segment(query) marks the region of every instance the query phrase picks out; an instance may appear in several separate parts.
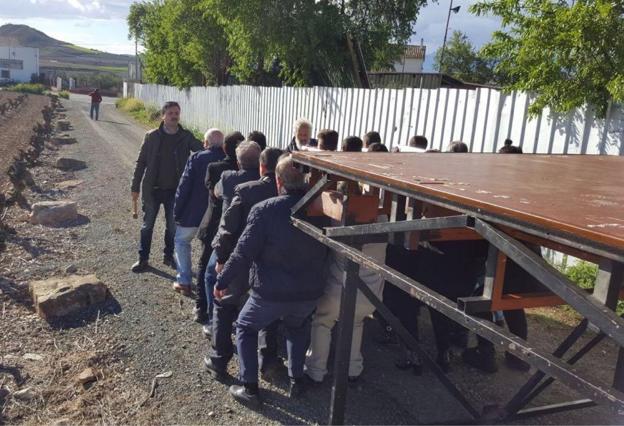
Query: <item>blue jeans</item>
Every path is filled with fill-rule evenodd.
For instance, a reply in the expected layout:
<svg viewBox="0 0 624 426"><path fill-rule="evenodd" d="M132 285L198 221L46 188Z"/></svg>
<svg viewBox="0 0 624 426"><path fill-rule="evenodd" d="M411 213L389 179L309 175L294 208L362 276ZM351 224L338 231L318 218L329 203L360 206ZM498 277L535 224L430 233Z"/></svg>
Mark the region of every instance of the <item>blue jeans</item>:
<svg viewBox="0 0 624 426"><path fill-rule="evenodd" d="M252 293L238 316L236 341L240 370L240 378L243 383L258 383L258 335L259 331L268 327L278 319L282 319L285 330L286 344L288 359L288 370L290 378L299 378L303 377L305 355L310 343L310 331L311 317L316 307L317 301L281 302L267 301Z"/></svg>
<svg viewBox="0 0 624 426"><path fill-rule="evenodd" d="M192 282L192 271L191 248L191 242L197 232L198 227L188 227L176 226L175 236L174 240L175 244L175 253L177 269L177 275L176 280L180 285L191 286Z"/></svg>
<svg viewBox="0 0 624 426"><path fill-rule="evenodd" d="M90 118L93 119L95 113L95 120L98 120L99 118L99 111L100 103L91 103L90 112Z"/></svg>
<svg viewBox="0 0 624 426"><path fill-rule="evenodd" d="M217 257L216 252L213 251L208 261L207 265L204 279L204 283L206 291L208 306L207 310L209 319L212 320L213 315L214 299L213 290L216 283L218 273L217 275L216 271Z"/></svg>
<svg viewBox="0 0 624 426"><path fill-rule="evenodd" d="M160 207L162 204L165 213L166 227L164 238L165 247L164 248L164 254L166 257L173 256L174 250L174 240L175 230L174 211L175 189L169 190L161 190L157 189L152 191L152 198L147 202L143 201L142 209L144 213L143 222L140 232L139 256L141 260L148 260L150 255L153 230Z"/></svg>

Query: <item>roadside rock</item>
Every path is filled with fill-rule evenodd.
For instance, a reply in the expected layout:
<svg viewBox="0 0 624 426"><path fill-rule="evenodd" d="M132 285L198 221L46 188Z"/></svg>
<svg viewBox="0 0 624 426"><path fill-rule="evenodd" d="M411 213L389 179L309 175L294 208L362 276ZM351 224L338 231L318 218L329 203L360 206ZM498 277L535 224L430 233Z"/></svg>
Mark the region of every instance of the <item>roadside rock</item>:
<svg viewBox="0 0 624 426"><path fill-rule="evenodd" d="M35 353L27 353L23 355L23 358L27 360L38 361L39 361L43 360L43 356Z"/></svg>
<svg viewBox="0 0 624 426"><path fill-rule="evenodd" d="M71 137L67 135L62 135L52 139L52 143L58 146L59 145L68 145L77 143L77 142L76 138Z"/></svg>
<svg viewBox="0 0 624 426"><path fill-rule="evenodd" d="M69 180L61 182L60 182L56 184L56 188L58 189L65 190L74 188L78 186L84 182L83 180Z"/></svg>
<svg viewBox="0 0 624 426"><path fill-rule="evenodd" d="M56 168L66 171L75 171L85 169L87 166L84 161L66 157L59 157L56 162Z"/></svg>
<svg viewBox="0 0 624 426"><path fill-rule="evenodd" d="M58 131L66 131L70 129L70 122L67 120L58 120L56 125Z"/></svg>
<svg viewBox="0 0 624 426"><path fill-rule="evenodd" d="M79 384L85 386L83 385L97 381L97 376L95 372L92 368L87 368L81 372L76 378L76 382Z"/></svg>
<svg viewBox="0 0 624 426"><path fill-rule="evenodd" d="M72 201L44 201L32 204L32 211L30 217L30 222L33 224L38 224L50 226L56 226L66 221L75 220L77 217L77 203Z"/></svg>
<svg viewBox="0 0 624 426"><path fill-rule="evenodd" d="M65 269L65 273L70 274L76 273L78 269L74 264L69 264Z"/></svg>
<svg viewBox="0 0 624 426"><path fill-rule="evenodd" d="M30 387L15 392L12 394L13 398L24 401L32 400L36 395L35 394Z"/></svg>
<svg viewBox="0 0 624 426"><path fill-rule="evenodd" d="M38 315L47 320L60 317L80 311L88 307L104 302L108 294L108 288L94 274L84 276L72 275L65 277L56 277L45 280L33 281L29 283L29 289Z"/></svg>

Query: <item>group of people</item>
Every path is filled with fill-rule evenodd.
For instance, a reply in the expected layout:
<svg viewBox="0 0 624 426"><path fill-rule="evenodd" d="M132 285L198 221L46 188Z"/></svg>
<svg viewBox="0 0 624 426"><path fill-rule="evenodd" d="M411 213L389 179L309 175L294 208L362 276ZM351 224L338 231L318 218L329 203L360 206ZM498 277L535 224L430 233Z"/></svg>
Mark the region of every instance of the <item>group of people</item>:
<svg viewBox="0 0 624 426"><path fill-rule="evenodd" d="M238 359L240 385L231 386L229 392L239 401L253 405L259 404L258 374L270 381L284 366L279 346L285 337L290 397L299 397L308 385L321 382L327 374L332 331L339 317L341 290L346 278L346 260L291 224L291 209L308 190L308 171L294 162L289 153L301 150L338 150L339 136L335 130L323 129L312 139L312 124L303 118L295 121L292 137L285 150L268 147L264 133L254 131L245 136L239 132L224 133L215 127L205 132L203 143L180 125L180 106L175 102L166 102L162 108L162 121L159 127L146 133L136 164L131 190L134 203L141 197L143 217L140 233L139 258L130 270L140 273L148 270L153 230L161 204L165 213L164 263L178 272L172 289L190 297L193 292L191 242L197 237L203 247L197 268L195 318L210 339L210 349L203 361L207 369L218 381L227 377L235 345ZM384 243L365 244L362 249L365 253L414 278L450 298L473 294L482 274L488 243L446 242L433 244L414 251ZM381 276L372 270L360 266L359 277L393 312L407 329L417 337L419 303L392 285L385 285ZM432 319L438 351L437 362L447 370L450 365L449 350L452 344L465 345L467 332L432 310ZM363 370L361 344L364 319L374 314L374 306L359 292L357 299L348 380L357 381ZM340 146L341 151L389 152L377 132L369 132L361 138L353 135L343 139ZM464 361L485 371L495 371L492 345L480 340L476 348L465 349ZM526 338L526 320L522 312L515 315L516 330L512 329L513 315L506 317L511 331ZM413 136L403 150L422 152L427 151L427 139L422 136ZM405 357L396 366L420 371L420 361L406 348ZM467 146L461 142L452 142L448 152L468 152ZM390 327L384 327L387 333L380 341L386 344L395 338ZM511 358L519 369L525 369L520 360ZM351 191L355 189L338 185L338 190ZM387 221L388 217L380 215L377 221ZM312 222L329 219L305 218ZM513 146L506 142L505 150Z"/></svg>

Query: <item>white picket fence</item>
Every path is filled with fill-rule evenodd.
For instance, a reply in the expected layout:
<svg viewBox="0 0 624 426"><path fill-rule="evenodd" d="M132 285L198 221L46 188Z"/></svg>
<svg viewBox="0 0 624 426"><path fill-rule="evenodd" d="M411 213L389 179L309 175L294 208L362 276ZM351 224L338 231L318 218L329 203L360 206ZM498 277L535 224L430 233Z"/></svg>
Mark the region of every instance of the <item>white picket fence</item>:
<svg viewBox="0 0 624 426"><path fill-rule="evenodd" d="M590 109L579 109L566 114L551 114L547 109L538 117L530 118L527 111L531 96L523 93L505 94L497 90L485 88L475 90L453 89L368 89L317 87L308 88L236 86L214 87L195 87L185 90L160 85L134 84L129 92L126 86L124 92L156 107L171 99L181 104L183 124L201 130L218 127L225 131L239 130L245 134L253 129L264 132L270 145L284 147L292 136L292 124L298 117L305 117L314 124L313 134L326 127L338 131L341 138L351 135L360 136L371 130L379 131L385 144L390 147L406 144L411 135L425 135L429 141L429 147L444 150L451 141L460 140L469 145L471 152L495 152L508 137L521 146L526 153L581 154L599 154L624 155L624 113L620 106L610 107L606 119L596 119Z"/></svg>

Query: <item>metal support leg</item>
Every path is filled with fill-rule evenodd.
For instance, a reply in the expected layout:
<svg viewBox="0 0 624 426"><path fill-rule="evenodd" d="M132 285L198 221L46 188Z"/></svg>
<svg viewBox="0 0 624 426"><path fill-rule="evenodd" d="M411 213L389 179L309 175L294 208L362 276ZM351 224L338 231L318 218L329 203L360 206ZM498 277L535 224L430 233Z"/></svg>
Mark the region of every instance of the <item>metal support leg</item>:
<svg viewBox="0 0 624 426"><path fill-rule="evenodd" d="M356 299L357 295L357 280L359 280L359 265L351 260L347 260L347 271L345 283L342 290L336 345L336 350L334 364L334 379L332 388L329 425L344 424L344 414L346 403L346 397L348 381L348 375L354 320Z"/></svg>

